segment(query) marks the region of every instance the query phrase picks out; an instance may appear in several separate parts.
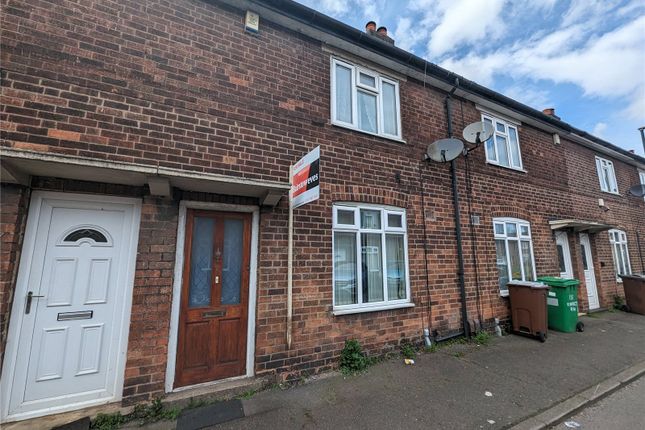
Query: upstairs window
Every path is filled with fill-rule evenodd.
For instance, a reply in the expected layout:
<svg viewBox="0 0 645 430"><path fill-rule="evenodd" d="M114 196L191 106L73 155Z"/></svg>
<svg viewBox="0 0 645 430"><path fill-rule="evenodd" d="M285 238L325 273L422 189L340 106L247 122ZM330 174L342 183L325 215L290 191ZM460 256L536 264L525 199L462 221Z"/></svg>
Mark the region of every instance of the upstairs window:
<svg viewBox="0 0 645 430"><path fill-rule="evenodd" d="M645 186L645 171L639 171L639 173L640 183ZM645 200L645 197L644 198Z"/></svg>
<svg viewBox="0 0 645 430"><path fill-rule="evenodd" d="M502 296L508 296L508 288L507 284L510 280L533 281L536 279L534 259L532 245L530 225L527 221L511 218L495 218L493 220L496 251L496 264L498 272L498 276L500 292Z"/></svg>
<svg viewBox="0 0 645 430"><path fill-rule="evenodd" d="M501 166L519 170L523 169L519 143L519 137L516 125L506 121L486 115L482 115L483 121L492 125L494 132L493 136L485 142L485 149L487 162Z"/></svg>
<svg viewBox="0 0 645 430"><path fill-rule="evenodd" d="M595 157L598 177L599 177L600 186L601 190L605 192L618 194L618 191L613 162L599 157Z"/></svg>
<svg viewBox="0 0 645 430"><path fill-rule="evenodd" d="M332 59L331 100L332 123L368 133L401 140L399 89L399 83L376 72L356 66L340 60Z"/></svg>
<svg viewBox="0 0 645 430"><path fill-rule="evenodd" d="M627 275L631 274L631 268L629 258L626 235L624 231L613 229L609 230L610 244L611 244L614 263L617 278L620 280L619 275Z"/></svg>

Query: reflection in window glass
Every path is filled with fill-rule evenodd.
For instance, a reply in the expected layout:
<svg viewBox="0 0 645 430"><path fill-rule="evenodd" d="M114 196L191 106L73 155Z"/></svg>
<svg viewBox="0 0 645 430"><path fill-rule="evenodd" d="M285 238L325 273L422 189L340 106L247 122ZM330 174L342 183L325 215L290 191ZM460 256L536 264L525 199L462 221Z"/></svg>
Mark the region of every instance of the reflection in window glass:
<svg viewBox="0 0 645 430"><path fill-rule="evenodd" d="M388 234L386 237L386 264L388 299L393 300L405 299L406 293L406 283L404 245L404 239L403 235L396 235Z"/></svg>
<svg viewBox="0 0 645 430"><path fill-rule="evenodd" d="M388 214L388 226L391 228L401 228L402 226L402 215L398 214L390 214L392 213Z"/></svg>
<svg viewBox="0 0 645 430"><path fill-rule="evenodd" d="M361 233L362 271L362 294L364 303L383 301L383 274L382 265L381 242L381 233Z"/></svg>
<svg viewBox="0 0 645 430"><path fill-rule="evenodd" d="M360 210L361 218L361 228L366 229L381 229L381 223L380 216L381 212L378 210L374 210L362 209Z"/></svg>
<svg viewBox="0 0 645 430"><path fill-rule="evenodd" d="M394 85L384 82L382 86L383 110L383 128L385 133L392 135L397 135L397 122L396 97L396 90Z"/></svg>
<svg viewBox="0 0 645 430"><path fill-rule="evenodd" d="M358 303L357 290L357 272L356 249L356 233L336 232L334 236L334 285L335 305L345 305Z"/></svg>
<svg viewBox="0 0 645 430"><path fill-rule="evenodd" d="M530 242L523 240L521 242L522 261L524 272L524 279L528 281L534 281L533 272L533 263L530 246Z"/></svg>
<svg viewBox="0 0 645 430"><path fill-rule="evenodd" d="M352 123L352 98L351 69L340 65L336 65L336 79L335 83L336 87L336 92L335 96L336 102L336 119L343 122Z"/></svg>
<svg viewBox="0 0 645 430"><path fill-rule="evenodd" d="M560 272L562 273L566 272L566 269L564 257L564 253L562 245L558 244L557 247L558 260Z"/></svg>
<svg viewBox="0 0 645 430"><path fill-rule="evenodd" d="M226 219L224 222L224 240L222 256L221 304L228 305L239 304L241 299L241 283L242 271L243 249L243 241L244 226L243 221L238 219Z"/></svg>
<svg viewBox="0 0 645 430"><path fill-rule="evenodd" d="M190 263L189 308L209 306L211 302L211 283L213 252L213 246L215 223L214 219L202 217L194 217L191 248Z"/></svg>
<svg viewBox="0 0 645 430"><path fill-rule="evenodd" d="M358 95L358 128L364 131L375 133L377 132L377 119L376 115L377 109L377 101L376 95L370 94L359 90Z"/></svg>
<svg viewBox="0 0 645 430"><path fill-rule="evenodd" d="M504 291L508 290L507 284L509 280L508 273L508 261L506 253L505 240L495 240L496 248L496 263L498 271L499 283L500 290Z"/></svg>
<svg viewBox="0 0 645 430"><path fill-rule="evenodd" d="M355 218L355 212L352 210L344 210L338 209L337 212L337 223L339 224L354 225L355 223L354 216Z"/></svg>
<svg viewBox="0 0 645 430"><path fill-rule="evenodd" d="M585 248L585 246L581 244L581 253L583 265L584 270L588 270L587 256Z"/></svg>

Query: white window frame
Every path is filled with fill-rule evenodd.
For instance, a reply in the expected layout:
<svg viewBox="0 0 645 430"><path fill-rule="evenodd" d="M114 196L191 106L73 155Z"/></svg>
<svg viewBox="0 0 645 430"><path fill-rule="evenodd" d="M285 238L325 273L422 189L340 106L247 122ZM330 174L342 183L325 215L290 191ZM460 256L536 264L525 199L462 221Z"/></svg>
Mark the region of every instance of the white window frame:
<svg viewBox="0 0 645 430"><path fill-rule="evenodd" d="M331 64L331 120L332 124L364 133L379 136L393 140L402 141L401 107L400 104L400 89L399 82L372 70L367 69L336 58L332 57ZM350 69L351 73L350 81L351 79L352 122L347 122L336 119L336 66L341 66ZM377 133L360 129L358 125L358 92L366 92L376 96L377 104L376 110L377 120ZM383 112L383 103L382 99L383 95L382 87L384 83L392 84L395 89L395 102L397 134L389 134L384 131ZM360 74L364 74L375 78L375 87L360 83Z"/></svg>
<svg viewBox="0 0 645 430"><path fill-rule="evenodd" d="M509 246L509 240L517 241L520 253L520 268L522 276L522 281L528 280L524 271L524 265L522 260L521 243L522 240L528 240L531 260L532 264L532 275L534 280L537 280L535 258L533 247L530 223L528 221L516 218L501 217L499 218L493 218L493 228L494 240L504 240L506 257L507 274L509 282L513 281L511 270ZM517 226L517 237L508 236L505 229L506 223L515 223ZM495 229L496 225L500 225L504 226L504 234L498 234ZM508 296L508 288L504 289L500 289L500 295L504 297ZM527 227L528 233L524 235L522 233L522 227ZM497 272L497 264L495 264L495 269ZM495 258L497 259L496 251L495 253Z"/></svg>
<svg viewBox="0 0 645 430"><path fill-rule="evenodd" d="M612 229L608 231L614 265L614 269L616 274L616 278L618 281L622 281L619 274L627 275L631 274L631 266L629 256L628 246L626 233L622 230ZM620 252L623 260L623 266L619 267L617 256L617 252ZM618 240L616 240L616 236L618 236Z"/></svg>
<svg viewBox="0 0 645 430"><path fill-rule="evenodd" d="M518 126L510 121L504 120L489 114L482 113L482 121L487 120L491 121L494 131L493 136L488 140L492 139L495 152L495 154L490 153L487 142L484 142L484 146L486 157L486 162L498 166L510 169L524 172L521 150L521 146ZM506 141L506 147L508 156L509 164L508 166L499 162L497 151L496 137L498 136L503 137ZM517 146L519 166L513 164L513 157L511 149L511 142L509 129L514 129L517 142ZM504 126L504 132L499 132L497 126L498 124Z"/></svg>
<svg viewBox="0 0 645 430"><path fill-rule="evenodd" d="M643 185L645 185L645 170L639 170L639 175L640 183ZM645 201L645 196L643 198Z"/></svg>
<svg viewBox="0 0 645 430"><path fill-rule="evenodd" d="M595 159L598 177L601 191L613 194L619 194L618 190L618 186L615 173L613 162L602 157L596 156ZM605 175L602 173L607 172L607 176L609 183L605 180Z"/></svg>
<svg viewBox="0 0 645 430"><path fill-rule="evenodd" d="M408 251L408 238L406 225L406 209L368 204L338 203L333 206L332 255L332 291L333 315L340 315L410 307L414 306L411 300L409 260ZM345 233L356 233L356 266L357 304L336 305L336 295L335 288L336 280L334 255L335 249L335 236L336 232ZM362 257L360 233L381 233L381 238L383 281L383 301L377 302L363 303L362 292L362 280L361 261ZM406 294L406 299L388 300L386 240L386 234L395 234L403 236L405 266L406 274L405 278ZM379 229L360 228L360 209L380 211L381 225ZM354 224L338 224L338 210L354 211ZM402 219L402 227L388 227L388 214L400 215Z"/></svg>

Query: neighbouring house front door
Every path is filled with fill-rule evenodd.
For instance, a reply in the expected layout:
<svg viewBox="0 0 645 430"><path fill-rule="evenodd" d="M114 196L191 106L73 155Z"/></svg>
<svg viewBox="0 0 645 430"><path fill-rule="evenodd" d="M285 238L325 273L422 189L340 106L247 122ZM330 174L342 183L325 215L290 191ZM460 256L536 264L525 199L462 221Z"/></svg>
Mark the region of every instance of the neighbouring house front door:
<svg viewBox="0 0 645 430"><path fill-rule="evenodd" d="M599 308L599 302L595 276L590 242L588 234L584 233L580 233L581 256L583 265L585 281L589 304L589 309L592 310Z"/></svg>
<svg viewBox="0 0 645 430"><path fill-rule="evenodd" d="M246 351L251 228L251 214L241 213L230 213L189 209L187 213L186 234L176 371L175 376L175 387L187 386L245 374L246 366Z"/></svg>
<svg viewBox="0 0 645 430"><path fill-rule="evenodd" d="M136 203L105 197L71 197L61 194L46 193L42 199L36 191L31 205L12 317L11 342L3 374L3 391L9 395L4 398L3 415L20 419L88 406L120 399L123 381L128 313L127 305L131 296L137 242L138 208Z"/></svg>

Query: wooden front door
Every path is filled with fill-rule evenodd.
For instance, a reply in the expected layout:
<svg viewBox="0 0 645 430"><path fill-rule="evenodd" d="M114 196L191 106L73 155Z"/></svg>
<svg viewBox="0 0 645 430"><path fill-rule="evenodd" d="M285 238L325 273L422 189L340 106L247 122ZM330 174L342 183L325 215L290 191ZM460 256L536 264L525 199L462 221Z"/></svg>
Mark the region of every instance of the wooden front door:
<svg viewBox="0 0 645 430"><path fill-rule="evenodd" d="M186 234L179 329L175 387L197 384L245 374L246 360L249 268L251 233L251 214L207 211L189 209L187 213Z"/></svg>

